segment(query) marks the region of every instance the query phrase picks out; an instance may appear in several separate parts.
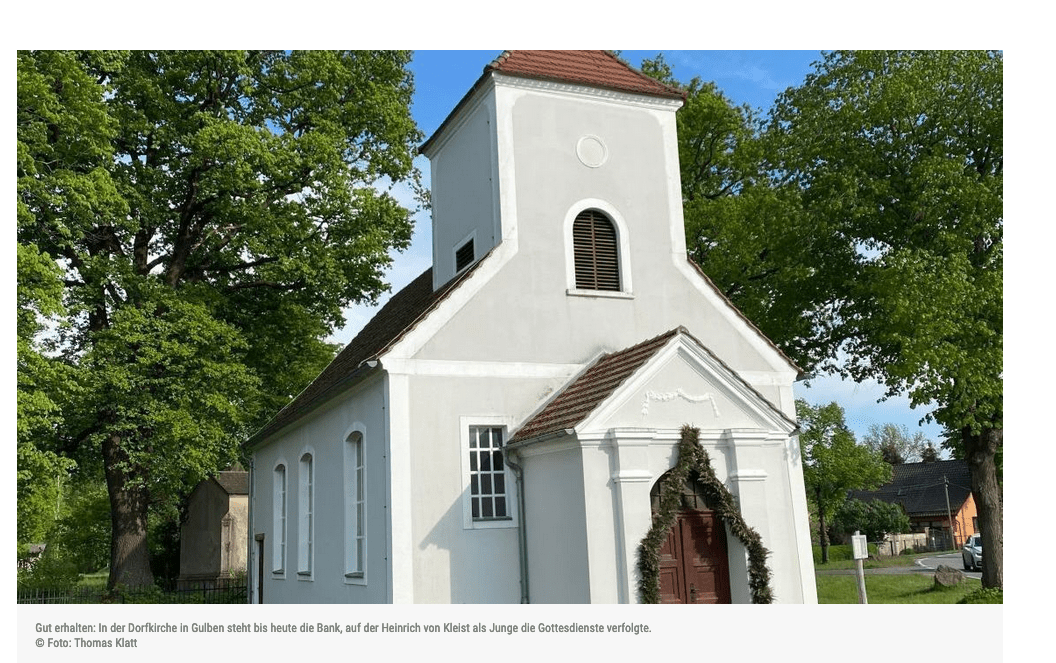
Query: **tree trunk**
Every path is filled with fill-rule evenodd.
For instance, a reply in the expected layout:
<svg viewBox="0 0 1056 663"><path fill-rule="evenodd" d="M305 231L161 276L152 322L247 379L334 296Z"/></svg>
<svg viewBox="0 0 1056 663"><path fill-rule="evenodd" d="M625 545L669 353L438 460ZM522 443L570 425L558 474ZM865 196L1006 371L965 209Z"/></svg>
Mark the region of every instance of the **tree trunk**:
<svg viewBox="0 0 1056 663"><path fill-rule="evenodd" d="M997 480L995 455L1002 442L1004 429L984 429L978 434L974 434L968 429L963 429L962 437L971 475L972 491L978 514L979 532L982 538L983 554L982 586L988 588L1003 588L1003 521L1002 492Z"/></svg>
<svg viewBox="0 0 1056 663"><path fill-rule="evenodd" d="M121 449L121 437L114 434L103 443L104 463L111 510L112 533L111 538L110 568L107 588L111 590L119 585L125 587L139 587L153 584L154 580L150 565L149 551L147 543L147 491L145 487L132 484L130 471L126 471L127 457Z"/></svg>
<svg viewBox="0 0 1056 663"><path fill-rule="evenodd" d="M829 544L826 530L824 509L822 501L822 496L820 488L817 491L817 499L819 522L819 543L821 548L822 564L828 564L828 546Z"/></svg>

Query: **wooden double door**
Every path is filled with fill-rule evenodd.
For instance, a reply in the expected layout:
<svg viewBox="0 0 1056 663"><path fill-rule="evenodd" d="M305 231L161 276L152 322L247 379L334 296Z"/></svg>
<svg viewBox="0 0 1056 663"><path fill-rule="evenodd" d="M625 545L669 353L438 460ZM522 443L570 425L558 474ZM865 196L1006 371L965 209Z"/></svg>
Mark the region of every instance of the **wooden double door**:
<svg viewBox="0 0 1056 663"><path fill-rule="evenodd" d="M660 586L662 603L731 603L727 542L724 524L716 512L709 510L681 510L660 551Z"/></svg>

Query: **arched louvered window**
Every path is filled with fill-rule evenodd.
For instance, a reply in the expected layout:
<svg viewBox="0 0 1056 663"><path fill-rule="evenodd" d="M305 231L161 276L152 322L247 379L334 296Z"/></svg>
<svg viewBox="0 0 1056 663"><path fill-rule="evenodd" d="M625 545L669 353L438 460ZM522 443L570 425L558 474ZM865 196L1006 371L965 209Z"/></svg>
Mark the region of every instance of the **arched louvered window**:
<svg viewBox="0 0 1056 663"><path fill-rule="evenodd" d="M576 289L620 291L620 282L618 244L615 226L609 218L597 210L589 209L580 213L575 219L573 225L573 242Z"/></svg>

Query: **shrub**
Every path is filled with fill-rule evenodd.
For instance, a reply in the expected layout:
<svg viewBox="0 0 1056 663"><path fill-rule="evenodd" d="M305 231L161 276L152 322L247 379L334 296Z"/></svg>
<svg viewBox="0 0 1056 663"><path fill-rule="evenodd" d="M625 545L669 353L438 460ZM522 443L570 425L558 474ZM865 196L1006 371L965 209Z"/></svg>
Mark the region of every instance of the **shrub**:
<svg viewBox="0 0 1056 663"><path fill-rule="evenodd" d="M833 530L849 533L858 529L872 541L882 540L888 533L902 533L910 531L910 520L900 506L877 500L866 502L855 499L848 499L835 513L833 519Z"/></svg>
<svg viewBox="0 0 1056 663"><path fill-rule="evenodd" d="M828 551L828 559L830 562L839 561L848 561L853 560L853 550L851 545L847 544L841 544L839 545L830 545ZM813 545L812 551L815 564L821 564L821 545ZM868 548L869 554L873 556L877 555L877 548L875 543L869 543Z"/></svg>
<svg viewBox="0 0 1056 663"><path fill-rule="evenodd" d="M62 544L71 561L75 563L80 574L90 573L107 566L110 561L110 505L105 482L93 482L86 479L76 485L65 508L66 514L58 521L54 539Z"/></svg>
<svg viewBox="0 0 1056 663"><path fill-rule="evenodd" d="M903 555L912 555L916 553L912 547L907 547L898 554Z"/></svg>
<svg viewBox="0 0 1056 663"><path fill-rule="evenodd" d="M1003 588L983 588L973 591L957 602L960 604L1003 604Z"/></svg>
<svg viewBox="0 0 1056 663"><path fill-rule="evenodd" d="M25 589L56 588L65 588L72 587L80 577L77 566L70 554L58 545L49 545L41 555L26 569L20 568L17 575L18 588Z"/></svg>

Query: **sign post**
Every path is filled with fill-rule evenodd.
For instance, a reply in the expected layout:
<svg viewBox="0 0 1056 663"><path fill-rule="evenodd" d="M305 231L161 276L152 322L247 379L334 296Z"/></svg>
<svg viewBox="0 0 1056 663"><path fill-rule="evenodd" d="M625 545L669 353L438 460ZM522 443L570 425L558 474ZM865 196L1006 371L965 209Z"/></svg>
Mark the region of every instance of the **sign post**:
<svg viewBox="0 0 1056 663"><path fill-rule="evenodd" d="M863 560L868 557L868 548L866 536L861 535L857 529L852 537L852 550L855 561L857 582L858 600L859 604L868 604L864 576Z"/></svg>

